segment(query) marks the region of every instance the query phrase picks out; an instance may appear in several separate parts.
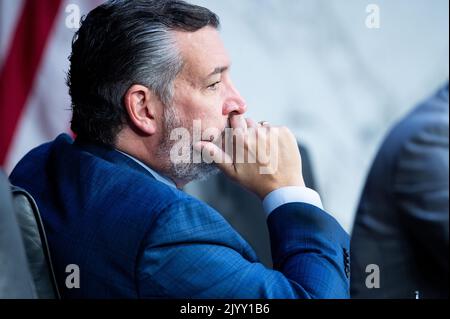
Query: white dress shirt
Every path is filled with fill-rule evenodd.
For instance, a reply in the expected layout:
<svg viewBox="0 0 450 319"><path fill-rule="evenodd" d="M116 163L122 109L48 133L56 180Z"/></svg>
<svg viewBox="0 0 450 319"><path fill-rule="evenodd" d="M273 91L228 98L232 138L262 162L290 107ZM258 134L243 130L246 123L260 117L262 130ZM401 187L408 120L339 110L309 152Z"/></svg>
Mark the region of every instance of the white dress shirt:
<svg viewBox="0 0 450 319"><path fill-rule="evenodd" d="M165 177L161 175L139 160L128 154L118 150L117 151L131 159L140 165L144 168L157 180L171 187L176 188L176 187L175 183L168 178Z"/></svg>

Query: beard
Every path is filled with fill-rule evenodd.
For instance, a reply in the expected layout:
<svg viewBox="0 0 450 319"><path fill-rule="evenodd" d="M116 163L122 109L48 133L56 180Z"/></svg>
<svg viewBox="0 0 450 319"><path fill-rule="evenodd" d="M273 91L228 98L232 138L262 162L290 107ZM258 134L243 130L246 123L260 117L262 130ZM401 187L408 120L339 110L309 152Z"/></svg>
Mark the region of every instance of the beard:
<svg viewBox="0 0 450 319"><path fill-rule="evenodd" d="M191 138L184 147L190 151L190 159L189 163L183 162L173 162L170 158L170 153L175 143L179 143L179 141L171 140L171 132L177 128L187 128L192 138L193 134L192 129L192 123L184 123L177 114L175 108L171 105L167 105L164 109L163 136L160 146L156 154L157 158L163 163L166 163L165 167L166 175L176 181L181 181L184 183L188 183L197 180L204 180L221 172L219 169L214 163L209 164L202 161L201 163L194 163L193 159L195 151L193 147L193 142Z"/></svg>

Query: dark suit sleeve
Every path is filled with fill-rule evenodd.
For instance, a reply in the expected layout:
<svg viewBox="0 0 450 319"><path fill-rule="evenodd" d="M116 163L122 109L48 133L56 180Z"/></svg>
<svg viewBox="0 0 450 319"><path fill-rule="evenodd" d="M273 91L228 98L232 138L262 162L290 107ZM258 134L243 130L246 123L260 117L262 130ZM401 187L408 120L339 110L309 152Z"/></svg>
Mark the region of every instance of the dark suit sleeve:
<svg viewBox="0 0 450 319"><path fill-rule="evenodd" d="M237 234L218 212L200 202L193 200L181 200L171 205L161 213L145 238L142 251L137 267L137 283L140 297L147 298L348 298L348 281L345 275L345 266L343 248L348 248L348 236L330 216L313 206L298 204L285 205L277 209L270 218L269 223L277 268L276 270L269 269L259 262L250 246Z"/></svg>
<svg viewBox="0 0 450 319"><path fill-rule="evenodd" d="M427 126L405 144L399 156L396 170L394 192L397 204L401 213L402 222L414 242L418 244L417 248L430 257L430 262L434 262L437 266L437 270L448 272L449 226L449 174L448 119L443 118L440 125L436 123Z"/></svg>

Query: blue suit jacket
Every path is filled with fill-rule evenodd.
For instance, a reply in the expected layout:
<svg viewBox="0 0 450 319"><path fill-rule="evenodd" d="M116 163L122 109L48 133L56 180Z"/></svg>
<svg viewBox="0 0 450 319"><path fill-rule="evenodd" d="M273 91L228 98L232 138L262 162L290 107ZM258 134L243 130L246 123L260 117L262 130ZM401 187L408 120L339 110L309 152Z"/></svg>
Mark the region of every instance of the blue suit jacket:
<svg viewBox="0 0 450 319"><path fill-rule="evenodd" d="M287 204L276 209L268 219L275 270L266 268L260 263L252 248L224 219L219 213L205 204L182 192L157 181L146 169L124 155L112 149L72 141L68 135L61 135L54 141L34 149L21 160L10 177L12 183L25 189L33 195L40 209L47 233L58 283L63 297L68 298L333 298L347 298L349 290L348 236L331 216L316 207L300 203ZM69 289L64 285L68 275L65 271L67 264L77 264L80 269L80 288Z"/></svg>

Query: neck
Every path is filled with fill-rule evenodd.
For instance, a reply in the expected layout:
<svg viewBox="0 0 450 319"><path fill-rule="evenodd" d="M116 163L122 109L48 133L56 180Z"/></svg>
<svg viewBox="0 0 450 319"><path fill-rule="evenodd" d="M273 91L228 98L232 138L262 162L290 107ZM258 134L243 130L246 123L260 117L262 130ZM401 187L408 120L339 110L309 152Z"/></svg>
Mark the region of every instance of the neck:
<svg viewBox="0 0 450 319"><path fill-rule="evenodd" d="M140 137L135 137L135 136L125 132L121 132L117 138L115 148L120 151L129 155L138 160L155 171L159 174L171 180L175 184L178 189L181 189L188 184L191 180L181 179L173 176L170 165L166 164L171 162L169 156L163 159L160 153L154 151L160 148L160 144L153 142L158 139L152 136L147 139Z"/></svg>
<svg viewBox="0 0 450 319"><path fill-rule="evenodd" d="M163 143L161 143L162 136L146 136L148 137L139 136L130 129L124 128L117 137L115 148L120 151L125 153L137 159L161 175L171 180L175 184L178 189L181 189L193 180L188 177L183 177L178 174L175 174L171 165L170 152L161 152L161 150Z"/></svg>

